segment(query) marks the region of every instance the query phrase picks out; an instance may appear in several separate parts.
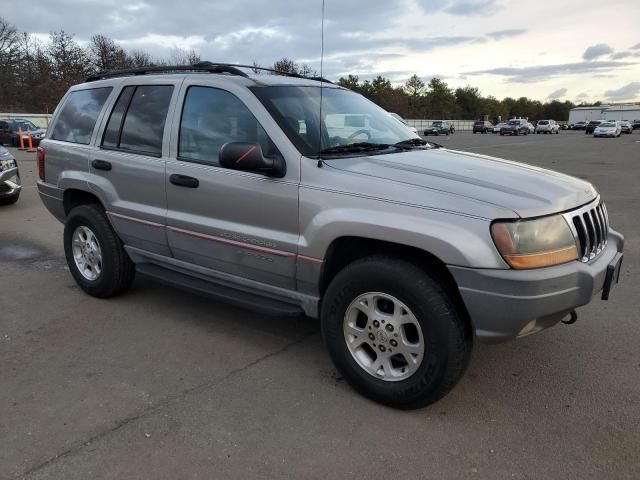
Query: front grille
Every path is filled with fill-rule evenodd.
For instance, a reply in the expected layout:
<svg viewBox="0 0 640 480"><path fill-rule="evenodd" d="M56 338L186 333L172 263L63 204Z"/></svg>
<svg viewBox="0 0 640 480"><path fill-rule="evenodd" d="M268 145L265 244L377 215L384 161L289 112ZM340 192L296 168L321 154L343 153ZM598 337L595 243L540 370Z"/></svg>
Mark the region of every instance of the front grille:
<svg viewBox="0 0 640 480"><path fill-rule="evenodd" d="M579 253L580 261L584 263L589 262L600 254L606 248L609 229L609 223L608 216L605 204L599 198L590 204L577 210L566 213L565 217L576 239Z"/></svg>

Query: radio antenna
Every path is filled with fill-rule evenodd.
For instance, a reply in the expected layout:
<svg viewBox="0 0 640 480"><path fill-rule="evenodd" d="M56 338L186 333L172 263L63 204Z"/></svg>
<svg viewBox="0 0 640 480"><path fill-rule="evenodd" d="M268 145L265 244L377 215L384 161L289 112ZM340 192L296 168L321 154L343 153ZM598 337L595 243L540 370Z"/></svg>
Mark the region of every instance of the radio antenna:
<svg viewBox="0 0 640 480"><path fill-rule="evenodd" d="M324 31L325 9L325 0L322 0L321 23L321 47L320 70L320 78L324 78L323 73L324 42ZM321 151L323 147L322 142L322 126L323 122L322 117L323 91L323 84L321 81L320 90L320 95L319 118L319 140L318 144Z"/></svg>

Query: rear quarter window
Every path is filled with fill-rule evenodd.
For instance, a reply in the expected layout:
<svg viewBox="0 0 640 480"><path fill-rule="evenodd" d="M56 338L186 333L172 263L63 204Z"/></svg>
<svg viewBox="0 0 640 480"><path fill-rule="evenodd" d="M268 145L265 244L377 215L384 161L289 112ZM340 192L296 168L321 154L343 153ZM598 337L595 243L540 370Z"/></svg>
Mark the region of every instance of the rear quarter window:
<svg viewBox="0 0 640 480"><path fill-rule="evenodd" d="M67 97L62 107L52 131L50 139L82 144L89 144L98 117L108 97L112 90L112 86L92 89L73 91Z"/></svg>

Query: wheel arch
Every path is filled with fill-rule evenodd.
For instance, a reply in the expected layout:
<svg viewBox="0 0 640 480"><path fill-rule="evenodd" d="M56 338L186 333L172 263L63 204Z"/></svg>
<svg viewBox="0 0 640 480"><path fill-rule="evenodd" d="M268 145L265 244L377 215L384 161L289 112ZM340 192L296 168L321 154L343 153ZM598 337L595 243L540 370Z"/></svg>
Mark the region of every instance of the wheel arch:
<svg viewBox="0 0 640 480"><path fill-rule="evenodd" d="M407 261L418 266L427 274L439 281L457 307L467 326L473 331L472 321L459 291L457 283L444 262L431 252L416 247L389 241L356 236L343 236L332 241L327 250L324 263L320 275L319 290L322 297L330 283L340 271L350 264L360 259L375 255L383 255Z"/></svg>
<svg viewBox="0 0 640 480"><path fill-rule="evenodd" d="M66 217L68 216L72 209L80 205L91 204L96 204L104 209L104 206L99 198L93 193L86 190L75 188L68 188L64 190L63 199L63 206Z"/></svg>

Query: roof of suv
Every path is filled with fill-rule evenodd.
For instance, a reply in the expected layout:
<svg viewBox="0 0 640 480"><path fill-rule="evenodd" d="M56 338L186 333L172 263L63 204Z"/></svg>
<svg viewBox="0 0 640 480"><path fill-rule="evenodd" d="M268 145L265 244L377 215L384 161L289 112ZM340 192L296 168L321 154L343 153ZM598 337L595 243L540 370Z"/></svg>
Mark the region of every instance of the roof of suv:
<svg viewBox="0 0 640 480"><path fill-rule="evenodd" d="M103 72L87 77L86 83L110 79L137 78L144 76L148 76L164 78L179 75L183 77L207 76L214 75L248 86L254 85L269 85L321 86L335 88L342 88L321 77L306 77L296 73L284 72L266 68L245 65L225 64L206 62L200 62L194 65L160 66ZM241 69L250 70L246 72Z"/></svg>

